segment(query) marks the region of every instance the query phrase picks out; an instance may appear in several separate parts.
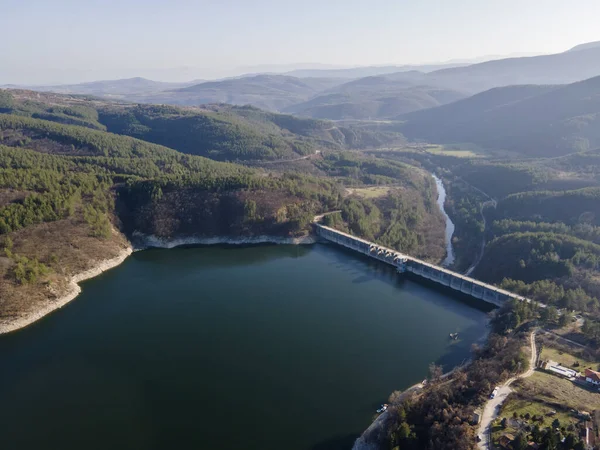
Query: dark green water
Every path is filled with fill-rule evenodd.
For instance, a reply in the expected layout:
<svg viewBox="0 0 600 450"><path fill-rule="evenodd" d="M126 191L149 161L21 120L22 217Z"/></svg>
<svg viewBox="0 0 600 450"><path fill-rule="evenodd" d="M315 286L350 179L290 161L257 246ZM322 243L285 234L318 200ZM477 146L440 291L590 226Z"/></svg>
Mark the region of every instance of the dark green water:
<svg viewBox="0 0 600 450"><path fill-rule="evenodd" d="M356 435L368 426L375 409L394 390L408 387L426 376L429 363L435 361L449 368L467 358L471 343L485 335L485 313L425 286L401 278L389 268L332 246L317 245L309 247L282 246L222 247L146 251L133 254L123 265L83 284L83 293L74 302L26 329L0 337L0 448L5 449L214 449L299 450L350 448ZM461 341L449 342L448 333L460 331Z"/></svg>

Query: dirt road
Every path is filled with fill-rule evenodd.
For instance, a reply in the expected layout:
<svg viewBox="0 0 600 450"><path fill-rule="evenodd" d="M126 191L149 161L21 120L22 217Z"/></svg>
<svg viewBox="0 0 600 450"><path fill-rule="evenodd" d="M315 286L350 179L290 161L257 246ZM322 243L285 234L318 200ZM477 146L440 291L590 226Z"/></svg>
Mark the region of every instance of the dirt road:
<svg viewBox="0 0 600 450"><path fill-rule="evenodd" d="M494 399L490 399L486 404L482 416L478 433L481 439L478 445L479 449L484 450L492 450L491 439L491 425L499 414L500 407L512 391L510 386L515 380L531 376L535 370L535 363L537 359L537 350L535 344L535 331L533 331L530 336L531 353L530 364L527 371L516 377L511 378L498 388L499 390Z"/></svg>

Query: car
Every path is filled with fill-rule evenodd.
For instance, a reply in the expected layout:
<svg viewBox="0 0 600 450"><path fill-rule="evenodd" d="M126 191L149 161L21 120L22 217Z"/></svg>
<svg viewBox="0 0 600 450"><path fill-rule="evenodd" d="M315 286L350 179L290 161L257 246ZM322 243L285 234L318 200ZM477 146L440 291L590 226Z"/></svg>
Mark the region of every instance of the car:
<svg viewBox="0 0 600 450"><path fill-rule="evenodd" d="M490 399L494 399L496 396L499 390L499 387L495 387L491 394L490 395Z"/></svg>

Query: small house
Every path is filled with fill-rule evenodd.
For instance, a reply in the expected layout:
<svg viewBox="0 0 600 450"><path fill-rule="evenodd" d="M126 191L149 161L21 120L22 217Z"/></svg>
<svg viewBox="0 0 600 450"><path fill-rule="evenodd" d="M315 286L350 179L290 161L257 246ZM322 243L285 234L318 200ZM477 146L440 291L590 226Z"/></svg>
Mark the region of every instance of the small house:
<svg viewBox="0 0 600 450"><path fill-rule="evenodd" d="M505 448L507 449L511 448L511 444L514 440L515 439L514 435L510 434L511 433L506 433L501 436L498 440L498 444L499 444L501 448Z"/></svg>
<svg viewBox="0 0 600 450"><path fill-rule="evenodd" d="M585 376L586 382L587 382L594 385L600 385L600 373L586 368L585 371Z"/></svg>
<svg viewBox="0 0 600 450"><path fill-rule="evenodd" d="M552 360L548 360L542 364L541 368L551 373L560 377L567 378L572 378L577 376L577 371L567 368Z"/></svg>

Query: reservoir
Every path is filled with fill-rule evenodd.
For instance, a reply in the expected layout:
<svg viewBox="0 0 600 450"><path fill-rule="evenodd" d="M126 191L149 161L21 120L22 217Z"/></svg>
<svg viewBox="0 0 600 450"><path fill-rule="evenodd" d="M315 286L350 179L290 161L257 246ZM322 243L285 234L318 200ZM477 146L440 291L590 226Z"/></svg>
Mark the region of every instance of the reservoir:
<svg viewBox="0 0 600 450"><path fill-rule="evenodd" d="M83 293L73 302L29 327L0 337L0 434L4 449L165 449L182 448L240 450L310 450L351 448L355 438L369 425L375 411L392 391L409 387L427 376L429 363L442 364L446 371L469 357L471 344L486 335L486 314L445 293L404 278L385 265L333 246L319 244L310 246L197 247L137 252L115 269L82 284ZM448 339L453 331L461 333L458 341Z"/></svg>

